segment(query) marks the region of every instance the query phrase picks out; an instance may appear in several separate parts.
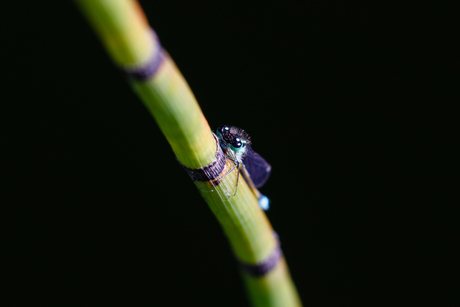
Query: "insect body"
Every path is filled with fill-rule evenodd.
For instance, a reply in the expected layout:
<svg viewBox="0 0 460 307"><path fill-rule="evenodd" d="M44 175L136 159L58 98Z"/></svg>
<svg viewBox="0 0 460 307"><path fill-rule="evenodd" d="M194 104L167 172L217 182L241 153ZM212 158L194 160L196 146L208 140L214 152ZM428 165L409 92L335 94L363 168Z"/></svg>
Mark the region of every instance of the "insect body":
<svg viewBox="0 0 460 307"><path fill-rule="evenodd" d="M234 166L227 174L237 169L238 174L236 184L237 186L238 184L239 173L241 173L244 179L250 187L259 201L259 204L263 210L267 210L269 207L269 199L258 191L258 188L262 187L268 179L271 171L271 167L260 155L253 151L250 145L251 143L249 135L242 129L231 126L221 126L216 129L216 134L219 139L220 145L227 158L228 159L234 162Z"/></svg>

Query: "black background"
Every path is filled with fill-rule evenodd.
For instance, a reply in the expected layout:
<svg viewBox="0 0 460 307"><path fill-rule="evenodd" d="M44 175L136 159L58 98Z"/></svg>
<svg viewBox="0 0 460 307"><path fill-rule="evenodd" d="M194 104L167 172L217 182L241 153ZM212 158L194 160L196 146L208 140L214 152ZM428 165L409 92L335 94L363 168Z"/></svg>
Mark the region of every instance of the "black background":
<svg viewBox="0 0 460 307"><path fill-rule="evenodd" d="M261 191L272 199L272 208L266 213L280 237L290 269L305 306L407 306L447 299L449 292L446 281L451 274L445 258L457 241L447 245L446 233L455 225L440 220L451 212L440 208L445 204L457 205L441 198L458 186L451 181L441 182L451 171L452 151L442 145L445 132L454 129L452 94L458 85L458 61L448 55L456 41L448 32L455 26L439 7L396 5L381 1L366 5L317 1L313 2L235 1L225 4L207 0L195 5L178 1L141 1L148 19L191 86L212 128L225 124L242 127L252 136L253 148L272 164L272 176ZM11 288L22 292L14 298L17 303L32 302L36 305L76 305L247 306L246 298L237 267L221 228L184 171L179 167L170 148L147 110L133 93L122 75L116 70L83 17L71 2L5 5L2 12L1 97L2 178L2 209L6 209L2 245L11 257L4 263Z"/></svg>

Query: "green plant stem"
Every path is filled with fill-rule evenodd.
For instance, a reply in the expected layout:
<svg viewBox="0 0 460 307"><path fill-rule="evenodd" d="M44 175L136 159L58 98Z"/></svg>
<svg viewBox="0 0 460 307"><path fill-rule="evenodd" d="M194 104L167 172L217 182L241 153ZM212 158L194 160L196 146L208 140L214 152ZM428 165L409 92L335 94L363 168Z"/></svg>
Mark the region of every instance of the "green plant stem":
<svg viewBox="0 0 460 307"><path fill-rule="evenodd" d="M155 119L179 161L188 167L195 168L206 166L215 160L217 145L210 128L190 88L170 57L167 54L156 75L145 81L130 80L130 84ZM234 184L237 172L233 172L216 188L207 183L195 182L201 193L221 225L237 258L246 263L255 264L267 258L278 244L274 237L272 228L264 212L260 209L256 198L244 180L240 180L236 195L232 197L221 197ZM145 63L157 45L152 41L150 27L137 1L129 0L75 0L99 37L109 55L116 65L123 67ZM255 306L301 306L300 300L292 281L284 257L272 271L262 277L252 277L242 272L250 298Z"/></svg>

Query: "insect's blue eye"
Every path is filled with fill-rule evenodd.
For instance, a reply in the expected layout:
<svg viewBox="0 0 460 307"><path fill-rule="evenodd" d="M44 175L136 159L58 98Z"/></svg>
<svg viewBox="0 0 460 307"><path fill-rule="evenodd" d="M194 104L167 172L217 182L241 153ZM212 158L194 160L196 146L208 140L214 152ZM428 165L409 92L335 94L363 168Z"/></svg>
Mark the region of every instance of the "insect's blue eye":
<svg viewBox="0 0 460 307"><path fill-rule="evenodd" d="M241 140L240 138L235 138L230 144L231 148L236 151L239 151L245 148L246 144L246 142Z"/></svg>
<svg viewBox="0 0 460 307"><path fill-rule="evenodd" d="M227 148L227 143L223 142L225 141L220 141L220 144L222 148Z"/></svg>
<svg viewBox="0 0 460 307"><path fill-rule="evenodd" d="M242 147L235 147L234 145L230 144L230 147L235 151L239 151L244 148Z"/></svg>
<svg viewBox="0 0 460 307"><path fill-rule="evenodd" d="M230 130L231 129L227 126L223 125L224 126L219 126L216 130L216 135L217 133L218 137L221 137L228 134Z"/></svg>

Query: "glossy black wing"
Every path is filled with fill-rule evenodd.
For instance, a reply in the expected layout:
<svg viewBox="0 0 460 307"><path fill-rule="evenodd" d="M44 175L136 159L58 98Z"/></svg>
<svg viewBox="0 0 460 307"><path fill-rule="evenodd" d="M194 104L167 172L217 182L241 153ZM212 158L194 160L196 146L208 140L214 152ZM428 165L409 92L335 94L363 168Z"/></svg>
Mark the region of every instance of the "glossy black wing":
<svg viewBox="0 0 460 307"><path fill-rule="evenodd" d="M251 178L256 188L262 187L268 179L270 175L271 169L271 165L266 162L264 158L252 150L250 146L247 147L248 152L244 158L243 163Z"/></svg>

